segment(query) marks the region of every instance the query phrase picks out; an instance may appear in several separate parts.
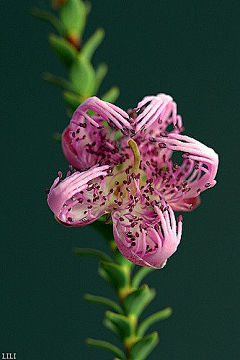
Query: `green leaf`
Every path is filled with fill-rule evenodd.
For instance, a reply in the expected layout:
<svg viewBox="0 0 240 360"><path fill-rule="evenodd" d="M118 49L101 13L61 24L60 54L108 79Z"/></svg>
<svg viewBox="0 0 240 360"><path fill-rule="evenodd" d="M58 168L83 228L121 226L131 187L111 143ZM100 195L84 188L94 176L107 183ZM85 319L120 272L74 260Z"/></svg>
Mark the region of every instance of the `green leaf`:
<svg viewBox="0 0 240 360"><path fill-rule="evenodd" d="M168 318L172 313L172 308L170 307L165 308L165 309L155 313L146 318L140 325L138 329L138 334L140 337L143 336L150 326L157 322Z"/></svg>
<svg viewBox="0 0 240 360"><path fill-rule="evenodd" d="M57 30L60 35L64 35L64 28L61 23L59 19L52 14L46 11L43 11L39 9L35 8L34 8L32 9L31 10L31 15L38 19L43 20L49 23Z"/></svg>
<svg viewBox="0 0 240 360"><path fill-rule="evenodd" d="M44 73L43 75L43 79L47 82L54 85L58 86L66 90L72 91L73 90L72 85L70 82L63 78L52 74L50 73Z"/></svg>
<svg viewBox="0 0 240 360"><path fill-rule="evenodd" d="M96 69L95 76L95 93L96 95L102 82L107 73L108 69L108 68L107 64L103 63L100 63Z"/></svg>
<svg viewBox="0 0 240 360"><path fill-rule="evenodd" d="M92 57L95 51L102 41L104 37L105 34L104 29L100 28L98 28L95 32L87 41L84 45L81 50L81 55L87 59L87 60L91 60Z"/></svg>
<svg viewBox="0 0 240 360"><path fill-rule="evenodd" d="M119 337L118 331L115 325L109 320L105 318L103 321L103 325L109 330L114 333L117 337L118 339Z"/></svg>
<svg viewBox="0 0 240 360"><path fill-rule="evenodd" d="M137 272L132 281L132 286L136 288L138 288L141 282L144 278L146 276L150 273L154 271L156 269L152 268L146 267L141 267L139 271Z"/></svg>
<svg viewBox="0 0 240 360"><path fill-rule="evenodd" d="M127 296L124 301L124 308L126 312L128 315L132 315L137 318L140 316L143 311L147 306L153 299L155 296L155 290L153 289L149 289L148 285L144 284L138 289L134 291L128 295Z"/></svg>
<svg viewBox="0 0 240 360"><path fill-rule="evenodd" d="M134 332L134 328L133 324L126 316L119 314L114 313L110 311L107 311L105 315L108 320L109 321L114 325L117 331L120 338L123 339L127 338L132 336Z"/></svg>
<svg viewBox="0 0 240 360"><path fill-rule="evenodd" d="M77 36L81 35L84 30L86 22L86 9L83 1L79 0L68 0L61 6L60 11L60 17L61 21L64 26L67 35L70 35Z"/></svg>
<svg viewBox="0 0 240 360"><path fill-rule="evenodd" d="M77 51L76 50L68 41L63 38L60 37L53 34L49 35L49 42L54 51L61 61L63 62L66 67L70 67L73 63L77 55Z"/></svg>
<svg viewBox="0 0 240 360"><path fill-rule="evenodd" d="M105 341L88 338L87 340L86 338L86 343L90 346L104 349L109 351L113 353L118 356L121 360L125 360L126 358L123 352L116 346L110 343Z"/></svg>
<svg viewBox="0 0 240 360"><path fill-rule="evenodd" d="M99 265L99 274L108 282L118 291L123 288L127 287L129 283L129 277L125 270L120 265L113 263L105 261L101 261Z"/></svg>
<svg viewBox="0 0 240 360"><path fill-rule="evenodd" d="M56 142L60 142L61 144L62 138L62 134L58 132L54 132L56 133L53 133L53 138Z"/></svg>
<svg viewBox="0 0 240 360"><path fill-rule="evenodd" d="M119 96L119 94L120 92L118 87L114 86L112 87L103 95L102 95L101 99L108 102L113 103L114 103Z"/></svg>
<svg viewBox="0 0 240 360"><path fill-rule="evenodd" d="M122 313L122 309L121 308L117 303L110 299L104 297L92 295L90 294L85 294L84 297L85 300L91 303L94 303L105 306L110 307L115 311L120 314Z"/></svg>
<svg viewBox="0 0 240 360"><path fill-rule="evenodd" d="M80 96L70 92L66 91L63 93L63 97L66 104L70 109L73 113L81 103L81 98Z"/></svg>
<svg viewBox="0 0 240 360"><path fill-rule="evenodd" d="M89 1L85 1L86 16L88 16L90 14L92 7L91 2Z"/></svg>
<svg viewBox="0 0 240 360"><path fill-rule="evenodd" d="M95 87L95 72L92 66L84 57L80 56L76 58L72 66L71 65L69 76L70 74L70 79L77 94L82 95L86 98L92 95L93 95Z"/></svg>
<svg viewBox="0 0 240 360"><path fill-rule="evenodd" d="M114 252L114 259L117 264L124 266L130 269L131 269L136 265L130 261L124 256L121 253L118 249L117 247Z"/></svg>
<svg viewBox="0 0 240 360"><path fill-rule="evenodd" d="M105 253L99 250L86 248L75 248L72 250L75 255L80 256L90 256L95 257L101 260L110 261L112 261L112 259Z"/></svg>
<svg viewBox="0 0 240 360"><path fill-rule="evenodd" d="M132 347L130 351L130 355L132 359L142 360L146 359L146 358L151 351L155 348L158 342L158 334L157 332L153 332L153 333L144 337L140 340L135 343Z"/></svg>

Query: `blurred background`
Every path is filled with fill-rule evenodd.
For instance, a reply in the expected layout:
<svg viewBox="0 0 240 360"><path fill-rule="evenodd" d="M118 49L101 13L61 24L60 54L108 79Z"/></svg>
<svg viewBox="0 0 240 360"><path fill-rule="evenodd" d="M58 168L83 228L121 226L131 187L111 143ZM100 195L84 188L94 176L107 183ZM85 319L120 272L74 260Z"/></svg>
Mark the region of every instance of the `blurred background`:
<svg viewBox="0 0 240 360"><path fill-rule="evenodd" d="M93 1L85 35L85 39L99 26L105 27L106 38L95 54L93 62L107 61L109 72L101 88L101 94L114 84L119 85L121 92L116 104L125 109L135 106L143 96L163 92L172 95L178 105L178 113L182 115L186 133L214 149L221 157L216 187L202 195L202 205L192 212L184 215L184 230L181 245L166 267L149 275L146 282L157 289L157 297L144 315L168 306L173 306L173 316L150 329L159 331L160 343L148 359L174 360L191 359L236 359L240 356L239 347L239 117L239 1L219 0L211 1L157 1ZM62 227L55 221L46 203L45 189L50 186L58 171L68 169L59 145L53 140L52 134L57 131L62 132L68 122L60 90L45 83L41 77L45 70L65 77L64 70L47 44L47 35L55 30L30 16L31 7L47 8L49 1L10 1L1 3L1 103L2 124L1 131L2 161L1 226L3 230L0 243L1 291L0 320L1 327L0 352L17 352L17 360L59 359L113 359L112 355L100 350L89 348L83 343L86 337L100 338L109 341L116 339L102 326L104 308L85 303L82 295L87 292L99 295L115 297L97 273L97 260L76 257L70 252L73 247L96 247L106 251L105 241L91 228L71 229Z"/></svg>

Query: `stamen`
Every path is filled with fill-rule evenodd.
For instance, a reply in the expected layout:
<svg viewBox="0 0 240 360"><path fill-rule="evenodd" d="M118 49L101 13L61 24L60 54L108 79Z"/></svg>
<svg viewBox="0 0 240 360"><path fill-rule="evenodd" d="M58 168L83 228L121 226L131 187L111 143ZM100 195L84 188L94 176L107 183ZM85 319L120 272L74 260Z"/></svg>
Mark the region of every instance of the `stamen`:
<svg viewBox="0 0 240 360"><path fill-rule="evenodd" d="M127 142L133 153L134 158L134 162L133 166L131 170L131 174L133 173L137 174L139 169L140 163L140 152L138 147L136 143L133 139L129 139L128 142Z"/></svg>

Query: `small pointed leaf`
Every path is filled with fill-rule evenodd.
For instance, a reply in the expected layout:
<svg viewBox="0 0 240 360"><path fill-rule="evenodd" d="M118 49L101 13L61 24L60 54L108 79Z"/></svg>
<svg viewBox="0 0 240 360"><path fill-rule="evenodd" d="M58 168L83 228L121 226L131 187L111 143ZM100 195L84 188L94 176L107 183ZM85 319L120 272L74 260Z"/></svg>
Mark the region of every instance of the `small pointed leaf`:
<svg viewBox="0 0 240 360"><path fill-rule="evenodd" d="M163 310L157 312L151 315L144 320L140 325L138 329L138 336L143 336L150 326L154 324L155 323L168 318L172 313L172 308L170 307L168 307Z"/></svg>
<svg viewBox="0 0 240 360"><path fill-rule="evenodd" d="M107 73L108 69L108 68L107 64L103 63L100 63L96 69L95 75L96 79L95 86L95 93L96 95L102 82Z"/></svg>
<svg viewBox="0 0 240 360"><path fill-rule="evenodd" d="M134 291L127 296L124 301L124 308L127 314L129 315L133 315L137 318L139 317L148 304L152 301L155 296L155 290L153 289L149 289L149 288L146 284L144 285L143 285L138 289Z"/></svg>
<svg viewBox="0 0 240 360"><path fill-rule="evenodd" d="M139 271L137 272L132 281L132 286L136 288L138 288L141 282L144 278L146 276L150 273L154 271L156 269L152 268L146 267L141 267Z"/></svg>
<svg viewBox="0 0 240 360"><path fill-rule="evenodd" d="M72 91L73 90L72 85L70 82L63 78L52 74L50 73L44 73L43 75L43 79L47 82L54 85L58 86L66 90Z"/></svg>
<svg viewBox="0 0 240 360"><path fill-rule="evenodd" d="M109 89L111 90L109 90L103 95L102 95L101 99L108 102L113 103L114 103L119 96L119 94L120 92L118 87L114 86Z"/></svg>
<svg viewBox="0 0 240 360"><path fill-rule="evenodd" d="M103 321L103 325L109 330L114 333L117 337L118 339L119 337L118 331L115 325L109 320L105 318Z"/></svg>
<svg viewBox="0 0 240 360"><path fill-rule="evenodd" d="M104 297L92 295L90 294L85 294L84 297L85 300L89 302L94 303L105 306L110 307L115 311L120 314L122 313L122 309L121 308L117 303L110 299Z"/></svg>
<svg viewBox="0 0 240 360"><path fill-rule="evenodd" d="M105 34L104 29L100 28L98 28L95 32L87 41L84 45L81 50L81 55L87 59L87 60L91 60L92 57L95 51L102 41L104 37Z"/></svg>
<svg viewBox="0 0 240 360"><path fill-rule="evenodd" d="M56 133L53 133L53 138L56 142L60 142L61 144L62 138L62 134L58 132L54 132Z"/></svg>
<svg viewBox="0 0 240 360"><path fill-rule="evenodd" d="M134 267L134 263L133 263L126 258L126 257L122 255L120 251L119 251L117 247L116 250L114 252L114 258L116 263L120 265L124 266L130 269Z"/></svg>
<svg viewBox="0 0 240 360"><path fill-rule="evenodd" d="M105 261L102 261L99 265L99 274L113 286L117 291L128 286L129 280L129 278L125 271L120 265L113 263Z"/></svg>
<svg viewBox="0 0 240 360"><path fill-rule="evenodd" d="M77 55L77 51L76 50L68 41L63 38L60 37L53 34L52 33L49 37L49 42L54 51L59 58L65 65L66 67L70 67L73 63Z"/></svg>
<svg viewBox="0 0 240 360"><path fill-rule="evenodd" d="M117 331L120 338L123 339L127 338L132 336L134 332L134 328L133 324L126 316L119 314L114 313L110 311L107 311L105 315L108 320L109 321L114 325Z"/></svg>
<svg viewBox="0 0 240 360"><path fill-rule="evenodd" d="M34 17L45 21L51 24L59 33L59 34L63 36L64 34L64 28L62 25L60 20L52 14L46 11L41 10L36 8L33 8L31 11L32 16L34 16Z"/></svg>
<svg viewBox="0 0 240 360"><path fill-rule="evenodd" d="M90 346L99 348L104 349L113 353L118 356L121 360L125 360L126 358L123 352L116 346L110 343L105 341L88 338L87 340L86 338L86 343Z"/></svg>
<svg viewBox="0 0 240 360"><path fill-rule="evenodd" d="M130 355L132 359L142 360L146 359L148 355L156 346L158 342L158 334L157 332L153 332L153 333L144 337L140 340L135 343L132 347L130 351Z"/></svg>
<svg viewBox="0 0 240 360"><path fill-rule="evenodd" d="M112 261L112 259L105 253L99 250L87 248L75 248L72 250L75 255L80 256L88 256L95 257L101 260L110 261Z"/></svg>
<svg viewBox="0 0 240 360"><path fill-rule="evenodd" d="M95 87L95 74L94 70L92 66L84 57L80 56L76 58L72 66L71 65L69 76L70 74L70 79L77 94L84 96L86 98L92 95L94 91Z"/></svg>
<svg viewBox="0 0 240 360"><path fill-rule="evenodd" d="M66 104L73 113L81 103L81 98L80 96L70 92L66 91L63 93L63 97Z"/></svg>
<svg viewBox="0 0 240 360"><path fill-rule="evenodd" d="M81 35L85 27L86 21L86 9L84 4L83 1L79 0L68 0L61 6L60 11L60 17L61 21L64 26L67 35L77 35L77 36Z"/></svg>
<svg viewBox="0 0 240 360"><path fill-rule="evenodd" d="M91 2L89 1L85 1L86 16L88 16L90 14L92 7Z"/></svg>

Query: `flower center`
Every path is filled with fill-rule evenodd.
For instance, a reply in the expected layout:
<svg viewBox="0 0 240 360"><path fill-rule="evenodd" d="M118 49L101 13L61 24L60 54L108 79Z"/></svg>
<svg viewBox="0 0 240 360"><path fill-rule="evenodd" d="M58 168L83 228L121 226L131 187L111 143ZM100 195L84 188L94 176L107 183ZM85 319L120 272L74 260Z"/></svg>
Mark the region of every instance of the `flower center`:
<svg viewBox="0 0 240 360"><path fill-rule="evenodd" d="M108 190L109 202L114 206L120 207L130 200L132 196L136 191L136 184L134 179L140 179L143 175L143 171L139 169L140 163L140 153L137 143L132 139L128 139L127 143L132 152L130 159L126 159L124 163L120 163L113 168L112 172L112 176L107 186Z"/></svg>

